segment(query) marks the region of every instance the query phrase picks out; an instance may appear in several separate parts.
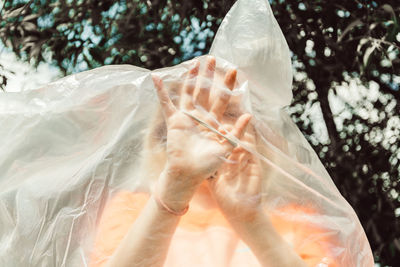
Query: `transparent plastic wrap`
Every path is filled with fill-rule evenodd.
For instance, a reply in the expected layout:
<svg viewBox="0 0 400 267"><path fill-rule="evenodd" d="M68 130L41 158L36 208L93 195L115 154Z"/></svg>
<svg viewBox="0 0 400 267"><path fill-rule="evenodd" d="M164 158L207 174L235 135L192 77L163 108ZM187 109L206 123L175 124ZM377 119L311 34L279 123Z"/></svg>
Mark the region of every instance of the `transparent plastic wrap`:
<svg viewBox="0 0 400 267"><path fill-rule="evenodd" d="M360 267L373 266L373 257L365 234L354 211L340 194L315 153L284 109L291 102L291 64L288 46L266 0L239 0L231 9L222 23L213 43L209 56L203 56L172 67L151 71L133 66L108 66L68 76L37 90L0 94L0 266L105 266L118 248L125 258L137 248L121 248L124 236L132 244L141 244L141 255L132 255L132 266L157 266L164 260L162 251L166 251L164 267L189 266L284 266L281 255L297 255L306 266L339 266ZM185 215L172 214L186 211L175 195L190 200L188 209ZM149 230L146 226L151 218L164 218ZM179 218L176 227L171 225L172 218ZM164 178L171 174L175 180ZM253 225L249 230L243 225Z"/></svg>

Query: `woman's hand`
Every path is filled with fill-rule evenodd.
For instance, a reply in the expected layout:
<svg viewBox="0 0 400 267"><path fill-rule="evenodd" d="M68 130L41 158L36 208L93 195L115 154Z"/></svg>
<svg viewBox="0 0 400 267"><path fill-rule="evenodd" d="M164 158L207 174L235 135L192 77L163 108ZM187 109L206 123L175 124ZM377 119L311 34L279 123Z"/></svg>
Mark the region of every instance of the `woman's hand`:
<svg viewBox="0 0 400 267"><path fill-rule="evenodd" d="M262 188L261 166L259 158L246 150L241 146L237 146L228 158L228 161L223 164L213 179L209 179L209 188L224 215L231 221L249 221L253 220L257 213L261 211L261 200ZM242 144L254 151L256 150L256 135L254 127L250 127L241 139Z"/></svg>
<svg viewBox="0 0 400 267"><path fill-rule="evenodd" d="M208 185L210 190L220 209L230 223L232 227L241 239L246 243L257 258L262 266L272 266L287 267L291 266L306 267L308 266L286 241L282 237L276 230L270 220L268 215L262 208L262 173L261 162L257 156L249 152L239 145L234 149L227 162L224 163L213 178L208 180ZM254 127L251 126L241 139L241 144L252 151L256 151L257 137Z"/></svg>
<svg viewBox="0 0 400 267"><path fill-rule="evenodd" d="M156 86L158 95L167 127L167 164L163 174L158 182L158 194L169 206L177 210L181 210L187 205L197 188L205 178L216 172L234 148L227 140L216 133L201 125L195 120L182 111L188 112L218 130L218 124L210 116L217 120L222 117L230 100L230 95L220 91L217 97L210 99L210 94L215 68L215 59L211 56L207 61L203 81L197 82L200 64L198 62L190 71L181 90L179 101L179 108L173 104L160 78L153 76L153 81ZM240 114L232 126L230 133L240 139L243 134L250 119L251 114ZM225 77L225 86L232 90L236 79L236 70L230 70Z"/></svg>

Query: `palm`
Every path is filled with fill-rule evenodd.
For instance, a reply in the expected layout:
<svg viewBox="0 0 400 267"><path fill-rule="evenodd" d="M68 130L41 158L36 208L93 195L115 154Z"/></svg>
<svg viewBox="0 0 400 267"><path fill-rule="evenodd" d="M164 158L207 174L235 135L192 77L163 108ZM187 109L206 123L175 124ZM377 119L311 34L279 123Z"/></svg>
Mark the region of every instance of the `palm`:
<svg viewBox="0 0 400 267"><path fill-rule="evenodd" d="M222 211L228 218L250 218L257 212L261 205L261 165L257 156L247 151L243 147L239 147L234 149L227 162L224 163L218 171L215 179L211 179L209 183L209 187ZM245 146L251 149L255 149L255 134L254 129L252 129L246 133L242 139Z"/></svg>
<svg viewBox="0 0 400 267"><path fill-rule="evenodd" d="M220 136L199 125L191 118L178 110L175 114L170 117L167 138L167 150L168 160L171 168L179 169L179 172L189 174L194 177L206 177L216 171L222 162L222 158L232 149L224 143L221 143Z"/></svg>
<svg viewBox="0 0 400 267"><path fill-rule="evenodd" d="M216 89L218 86L211 87L213 79L215 67L215 59L209 58L202 81L197 82L197 78L199 70L199 63L190 71L181 90L179 100L179 109L173 104L160 79L156 77L153 77L161 104L163 113L167 124L167 146L168 168L173 171L185 177L195 177L199 180L203 180L217 170L222 164L225 156L231 152L233 147L229 142L218 134L201 125L194 119L183 112L185 112L206 123L215 129L219 129L217 121L221 119L230 100L230 95ZM249 114L240 114L237 119L231 124L230 133L239 139L242 136L251 117ZM225 75L225 86L232 90L236 80L236 71L232 70ZM216 97L210 98L210 91L216 92Z"/></svg>

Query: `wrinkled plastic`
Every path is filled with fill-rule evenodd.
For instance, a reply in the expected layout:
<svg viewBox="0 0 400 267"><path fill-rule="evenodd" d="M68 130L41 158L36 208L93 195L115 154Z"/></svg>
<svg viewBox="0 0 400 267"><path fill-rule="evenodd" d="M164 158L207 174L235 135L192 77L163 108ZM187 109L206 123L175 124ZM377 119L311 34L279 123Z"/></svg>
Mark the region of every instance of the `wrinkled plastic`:
<svg viewBox="0 0 400 267"><path fill-rule="evenodd" d="M152 191L165 161L165 156L159 147L149 149L149 135L156 135L161 144L166 141L166 131L163 127L159 101L149 70L127 65L115 65L71 75L35 90L18 93L2 93L0 97L0 266L103 266L112 253L111 243L117 245L123 236L116 237L106 229L110 221L118 221L127 229L139 214ZM243 110L253 115L251 123L256 130L259 142L256 150L248 149L261 160L263 168L262 200L264 209L278 232L310 266L373 266L373 256L364 232L354 211L340 194L315 153L283 108L292 100L291 84L292 78L289 48L266 0L239 0L229 12L222 23L213 43L210 54L216 57L217 67L215 80L209 82L237 98ZM216 208L208 209L199 199L193 199L188 213L184 215L172 239L165 266L260 266L249 247L237 237ZM193 60L173 67L152 71L161 77L174 103L180 100L176 90L193 64ZM229 92L224 88L221 75L230 68L238 68L237 83L233 91ZM204 66L207 57L198 57L198 61ZM242 142L232 137L238 144Z"/></svg>

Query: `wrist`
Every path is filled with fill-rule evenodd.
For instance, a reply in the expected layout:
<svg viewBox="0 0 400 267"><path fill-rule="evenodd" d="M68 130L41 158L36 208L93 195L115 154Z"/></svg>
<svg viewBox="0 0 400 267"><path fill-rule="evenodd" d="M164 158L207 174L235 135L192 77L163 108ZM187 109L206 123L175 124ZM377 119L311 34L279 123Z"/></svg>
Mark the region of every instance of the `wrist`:
<svg viewBox="0 0 400 267"><path fill-rule="evenodd" d="M172 208L167 205L161 198L156 195L158 194L154 194L152 197L154 201L157 205L160 210L171 215L178 216L183 216L188 211L189 207L189 205L188 205L182 209L178 210Z"/></svg>
<svg viewBox="0 0 400 267"><path fill-rule="evenodd" d="M253 247L254 244L264 244L263 250L268 251L279 243L278 235L269 218L267 214L263 214L259 213L251 220L229 220L232 227L244 242L255 249L262 249L259 247Z"/></svg>
<svg viewBox="0 0 400 267"><path fill-rule="evenodd" d="M261 208L259 211L255 212L248 216L239 218L237 217L232 216L228 217L228 220L232 226L232 227L236 229L236 231L244 233L249 233L257 231L260 227L265 231L269 231L274 229L267 214Z"/></svg>
<svg viewBox="0 0 400 267"><path fill-rule="evenodd" d="M175 172L171 171L166 167L161 174L157 183L155 191L156 196L158 197L160 201L170 208L176 211L181 211L187 207L196 190L195 186L191 184L190 178L182 177L180 173Z"/></svg>
<svg viewBox="0 0 400 267"><path fill-rule="evenodd" d="M283 238L273 225L266 211L258 213L252 221L237 221L232 224L232 226L241 238L251 249L259 260L266 266L298 266L305 267L307 266L300 256L295 251L291 245Z"/></svg>
<svg viewBox="0 0 400 267"><path fill-rule="evenodd" d="M255 202L250 199L255 198L248 195L247 199L243 196L240 197L240 200L233 201L225 200L225 196L221 195L216 199L218 204L221 211L227 219L229 221L232 223L239 224L243 226L250 226L257 223L262 220L266 220L263 216L266 216L266 212L259 201Z"/></svg>

